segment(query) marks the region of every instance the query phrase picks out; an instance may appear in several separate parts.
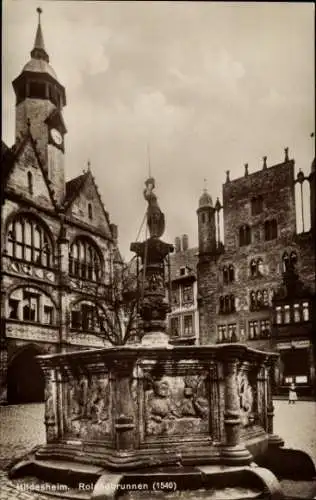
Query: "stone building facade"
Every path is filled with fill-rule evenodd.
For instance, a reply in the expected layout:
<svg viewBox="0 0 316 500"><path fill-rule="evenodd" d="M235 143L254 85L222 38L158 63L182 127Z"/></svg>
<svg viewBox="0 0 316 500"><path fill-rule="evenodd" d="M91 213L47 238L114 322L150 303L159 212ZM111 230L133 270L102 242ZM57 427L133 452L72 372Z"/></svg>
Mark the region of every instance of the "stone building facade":
<svg viewBox="0 0 316 500"><path fill-rule="evenodd" d="M171 296L169 302L171 310L168 316L168 324L171 344L185 344L190 345L199 344L199 318L197 296L197 274L198 248L189 248L189 242L187 234L175 238L174 253L170 255L170 277L169 292Z"/></svg>
<svg viewBox="0 0 316 500"><path fill-rule="evenodd" d="M228 171L226 181L223 187L223 206L218 199L214 207L210 195L205 191L200 198L198 211L199 259L197 268L200 333L201 343L243 342L260 349L275 350L280 353L280 360L276 369L275 380L278 391L286 391L290 382L295 382L301 393L309 393L315 390L315 339L313 331L313 305L315 301L315 249L313 239L315 228L315 166L307 178L301 171L295 179L294 160L290 159L286 148L284 162L268 167L264 157L262 169L253 173L249 172L246 164L243 178L230 180ZM311 229L298 234L296 227L295 185L310 184ZM219 240L219 213L223 213L224 235L224 246Z"/></svg>
<svg viewBox="0 0 316 500"><path fill-rule="evenodd" d="M1 222L1 398L9 402L34 401L43 399L44 381L35 357L38 354L90 348L104 345L104 334L106 327L104 313L109 293L113 263L120 257L117 245L117 227L111 222L102 202L89 165L86 171L74 179L65 182L65 154L66 128L63 117L63 108L66 104L66 93L49 62L49 57L45 49L40 19L30 60L13 83L16 100L16 136L14 145L10 148L2 142Z"/></svg>

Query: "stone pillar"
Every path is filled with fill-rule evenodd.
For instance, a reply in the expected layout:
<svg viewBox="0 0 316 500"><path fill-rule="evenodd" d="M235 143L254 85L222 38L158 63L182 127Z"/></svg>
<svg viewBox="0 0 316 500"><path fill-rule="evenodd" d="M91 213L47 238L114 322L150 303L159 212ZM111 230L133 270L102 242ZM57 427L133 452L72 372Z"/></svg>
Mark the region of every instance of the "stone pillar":
<svg viewBox="0 0 316 500"><path fill-rule="evenodd" d="M8 357L7 345L6 334L6 327L5 300L6 296L5 291L1 289L1 308L0 331L0 404L7 404L7 379Z"/></svg>
<svg viewBox="0 0 316 500"><path fill-rule="evenodd" d="M257 411L258 415L259 425L263 427L267 433L267 371L266 367L263 363L259 365L257 375Z"/></svg>
<svg viewBox="0 0 316 500"><path fill-rule="evenodd" d="M225 404L224 421L226 440L225 444L222 445L221 454L222 462L228 465L236 465L249 464L252 459L252 455L240 441L240 428L241 424L240 415L240 406L237 389L237 366L238 360L235 358L229 358L224 361L225 391Z"/></svg>
<svg viewBox="0 0 316 500"><path fill-rule="evenodd" d="M117 360L112 366L112 374L111 374L114 384L113 404L114 414L115 441L117 451L130 451L135 449L135 436L136 432L135 425L135 411L131 388L133 380L133 362L122 360Z"/></svg>
<svg viewBox="0 0 316 500"><path fill-rule="evenodd" d="M58 422L57 415L57 394L58 390L57 386L56 373L54 369L44 370L45 380L45 415L44 419L46 430L46 440L48 444L57 440L59 436Z"/></svg>
<svg viewBox="0 0 316 500"><path fill-rule="evenodd" d="M62 220L61 228L58 240L58 258L59 304L59 344L60 352L66 352L69 323L68 298L68 285L69 263L69 241L66 235L65 227Z"/></svg>
<svg viewBox="0 0 316 500"><path fill-rule="evenodd" d="M274 365L270 363L267 367L267 378L266 382L267 400L267 410L266 414L267 416L267 420L266 431L268 434L269 445L278 446L284 446L284 440L277 435L273 434L273 430L274 408L272 394L272 380L274 369Z"/></svg>

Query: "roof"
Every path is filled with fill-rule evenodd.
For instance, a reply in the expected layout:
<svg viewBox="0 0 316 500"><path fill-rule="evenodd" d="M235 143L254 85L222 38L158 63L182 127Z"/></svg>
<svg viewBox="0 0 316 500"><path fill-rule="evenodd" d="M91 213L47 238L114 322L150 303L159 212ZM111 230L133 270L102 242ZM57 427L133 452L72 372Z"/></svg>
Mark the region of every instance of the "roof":
<svg viewBox="0 0 316 500"><path fill-rule="evenodd" d="M64 203L65 206L69 206L78 194L82 187L87 177L87 172L84 173L66 182L65 196Z"/></svg>
<svg viewBox="0 0 316 500"><path fill-rule="evenodd" d="M47 186L52 203L56 208L56 201L54 197L53 191L50 184L46 170L45 170L41 156L37 148L36 143L29 128L25 133L20 140L16 141L12 148L8 148L3 142L2 145L2 151L4 151L4 155L2 152L2 173L1 177L2 185L3 189L4 189L13 167L22 153L25 147L28 142L32 145L33 149Z"/></svg>
<svg viewBox="0 0 316 500"><path fill-rule="evenodd" d="M54 70L50 64L45 60L43 59L31 58L28 63L24 66L22 72L26 72L27 71L41 73L46 73L53 77L53 78L57 80L58 79L56 74Z"/></svg>
<svg viewBox="0 0 316 500"><path fill-rule="evenodd" d="M204 190L204 191L199 200L199 205L200 209L202 207L213 206L212 198L211 197L207 191L208 190Z"/></svg>
<svg viewBox="0 0 316 500"><path fill-rule="evenodd" d="M177 252L170 255L171 279L173 281L182 278L190 276L196 276L197 271L198 255L198 247L193 247L195 248L190 248L184 251ZM183 276L180 275L180 267L188 267L188 272Z"/></svg>

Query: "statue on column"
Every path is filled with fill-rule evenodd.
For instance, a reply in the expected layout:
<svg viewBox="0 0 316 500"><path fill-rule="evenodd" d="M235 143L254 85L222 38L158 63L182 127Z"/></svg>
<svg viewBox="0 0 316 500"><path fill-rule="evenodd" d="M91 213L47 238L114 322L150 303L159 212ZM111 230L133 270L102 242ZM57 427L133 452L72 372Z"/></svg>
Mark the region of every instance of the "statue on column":
<svg viewBox="0 0 316 500"><path fill-rule="evenodd" d="M157 197L153 191L155 187L155 182L154 178L150 177L145 182L146 187L144 190L144 197L148 203L147 216L147 222L150 234L150 237L155 237L160 238L165 230L165 219L164 215L159 206L157 201Z"/></svg>

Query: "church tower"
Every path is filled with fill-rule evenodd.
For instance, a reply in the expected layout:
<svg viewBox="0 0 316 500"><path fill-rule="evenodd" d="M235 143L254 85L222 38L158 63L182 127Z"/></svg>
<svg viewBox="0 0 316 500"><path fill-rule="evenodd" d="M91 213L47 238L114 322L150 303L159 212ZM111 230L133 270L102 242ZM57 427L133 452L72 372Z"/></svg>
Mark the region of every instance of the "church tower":
<svg viewBox="0 0 316 500"><path fill-rule="evenodd" d="M27 132L29 125L32 136L37 142L37 148L41 156L44 168L48 175L57 203L61 205L65 192L64 149L64 137L67 132L62 115L62 110L66 103L65 89L58 81L55 71L49 63L49 57L45 49L40 17L42 10L38 7L38 23L34 46L30 54L31 58L24 67L21 74L12 82L16 97L16 141Z"/></svg>
<svg viewBox="0 0 316 500"><path fill-rule="evenodd" d="M216 251L216 233L215 214L215 210L213 206L212 199L206 189L205 189L199 200L199 207L197 211L198 219L199 255L211 254Z"/></svg>

